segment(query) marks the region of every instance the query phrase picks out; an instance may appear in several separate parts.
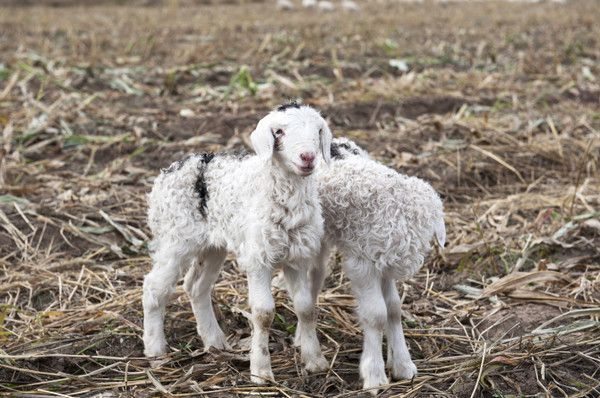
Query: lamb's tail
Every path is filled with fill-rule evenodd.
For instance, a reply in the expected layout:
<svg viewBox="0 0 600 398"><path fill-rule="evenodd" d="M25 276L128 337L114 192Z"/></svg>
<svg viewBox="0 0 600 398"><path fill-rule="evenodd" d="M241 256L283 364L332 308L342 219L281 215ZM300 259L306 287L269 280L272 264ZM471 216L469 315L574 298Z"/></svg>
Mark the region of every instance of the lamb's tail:
<svg viewBox="0 0 600 398"><path fill-rule="evenodd" d="M445 224L443 216L440 216L435 220L434 225L434 234L439 245L441 249L443 249L445 244L446 238L446 231Z"/></svg>

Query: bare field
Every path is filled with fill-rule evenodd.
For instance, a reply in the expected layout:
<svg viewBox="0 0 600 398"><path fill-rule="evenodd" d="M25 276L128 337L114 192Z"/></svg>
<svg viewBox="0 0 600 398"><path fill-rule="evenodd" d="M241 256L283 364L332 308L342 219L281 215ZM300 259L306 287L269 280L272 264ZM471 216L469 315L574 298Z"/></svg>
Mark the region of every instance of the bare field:
<svg viewBox="0 0 600 398"><path fill-rule="evenodd" d="M600 23L600 3L592 1L532 5L502 2L397 4L365 3L360 13L277 12L267 3L208 5L171 2L169 6L135 7L112 5L81 7L80 2L58 1L63 7L0 7L0 185L0 394L11 396L247 396L358 396L361 384L357 377L361 338L347 281L336 266L320 298L319 336L332 367L326 374L305 375L292 340L295 322L287 295L274 287L277 309L270 342L276 384L259 388L249 382L245 279L230 258L214 291L215 309L234 352L203 352L187 297L179 287L165 318L171 353L160 367L151 370L142 355L141 282L150 267L145 197L158 170L191 152L242 149L257 120L272 107L293 97L322 109L336 135L351 136L384 163L430 181L445 200L448 243L444 252L433 253L418 276L403 284L405 333L420 374L412 381L396 381L380 395L421 397L600 396ZM409 70L391 66L390 60L403 60Z"/></svg>

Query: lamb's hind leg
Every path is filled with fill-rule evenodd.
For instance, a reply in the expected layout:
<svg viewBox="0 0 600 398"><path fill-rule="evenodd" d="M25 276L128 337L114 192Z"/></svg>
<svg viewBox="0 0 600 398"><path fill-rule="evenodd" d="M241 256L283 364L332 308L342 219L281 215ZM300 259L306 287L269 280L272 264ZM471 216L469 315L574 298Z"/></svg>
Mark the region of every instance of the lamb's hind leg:
<svg viewBox="0 0 600 398"><path fill-rule="evenodd" d="M307 371L312 372L318 372L328 369L328 363L322 353L316 332L316 301L312 296L308 278L307 270L298 270L286 265L284 269L284 275L289 293L293 301L294 310L298 318L297 332L295 344L299 345L301 349L301 356Z"/></svg>
<svg viewBox="0 0 600 398"><path fill-rule="evenodd" d="M383 278L382 283L382 288L387 308L387 330L386 328L388 350L387 361L387 366L391 371L393 380L404 379L412 379L417 373L417 369L410 356L404 335L401 318L400 298L397 289L395 279L391 278Z"/></svg>
<svg viewBox="0 0 600 398"><path fill-rule="evenodd" d="M176 249L171 247L171 250L158 250L152 255L153 259L153 267L150 273L144 278L143 289L144 331L143 335L144 347L144 354L149 357L161 356L167 352L167 344L164 332L164 321L166 304L174 291L177 282L181 274L182 268L189 266L191 259L187 253L186 248Z"/></svg>
<svg viewBox="0 0 600 398"><path fill-rule="evenodd" d="M371 263L359 259L349 258L344 263L344 270L351 282L353 292L357 300L358 305L357 312L363 331L363 350L360 362L360 375L363 380L363 388L369 388L372 394L378 393L376 387L387 384L388 380L386 375L382 352L382 336L387 320L387 311L381 288L381 275L376 271Z"/></svg>
<svg viewBox="0 0 600 398"><path fill-rule="evenodd" d="M189 296L197 324L197 330L204 344L205 349L212 347L220 349L228 349L229 347L225 336L217 321L213 310L211 296L212 287L218 278L223 263L226 256L226 251L219 249L212 249L202 254L199 259L199 263L194 264L188 271L184 280L184 288Z"/></svg>
<svg viewBox="0 0 600 398"><path fill-rule="evenodd" d="M314 302L317 302L319 293L322 291L324 282L327 276L328 271L327 264L331 251L331 246L324 242L323 242L319 253L316 258L316 264L310 267L309 274L309 281L311 296Z"/></svg>

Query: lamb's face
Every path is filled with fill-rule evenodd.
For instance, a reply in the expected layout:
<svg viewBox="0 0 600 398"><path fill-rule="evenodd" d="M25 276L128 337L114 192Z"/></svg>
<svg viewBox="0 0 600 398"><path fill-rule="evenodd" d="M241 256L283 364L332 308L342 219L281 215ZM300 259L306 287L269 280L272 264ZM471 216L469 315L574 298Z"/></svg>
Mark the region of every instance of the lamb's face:
<svg viewBox="0 0 600 398"><path fill-rule="evenodd" d="M331 133L324 119L313 109L307 106L300 106L294 104L280 107L261 120L251 136L253 146L259 156L270 157L287 171L298 175L305 176L311 175L317 164L317 157L321 155L327 164L330 159L330 153Z"/></svg>

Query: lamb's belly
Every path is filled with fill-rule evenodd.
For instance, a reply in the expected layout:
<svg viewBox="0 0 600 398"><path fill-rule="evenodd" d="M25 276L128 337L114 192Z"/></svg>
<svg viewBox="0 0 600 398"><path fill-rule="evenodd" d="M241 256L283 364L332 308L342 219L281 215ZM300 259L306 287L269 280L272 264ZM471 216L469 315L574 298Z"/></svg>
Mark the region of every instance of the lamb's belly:
<svg viewBox="0 0 600 398"><path fill-rule="evenodd" d="M210 244L215 247L221 247L225 248L230 252L238 253L241 245L244 243L244 235L240 229L232 228L226 223L220 223L213 219L207 224L206 229Z"/></svg>

